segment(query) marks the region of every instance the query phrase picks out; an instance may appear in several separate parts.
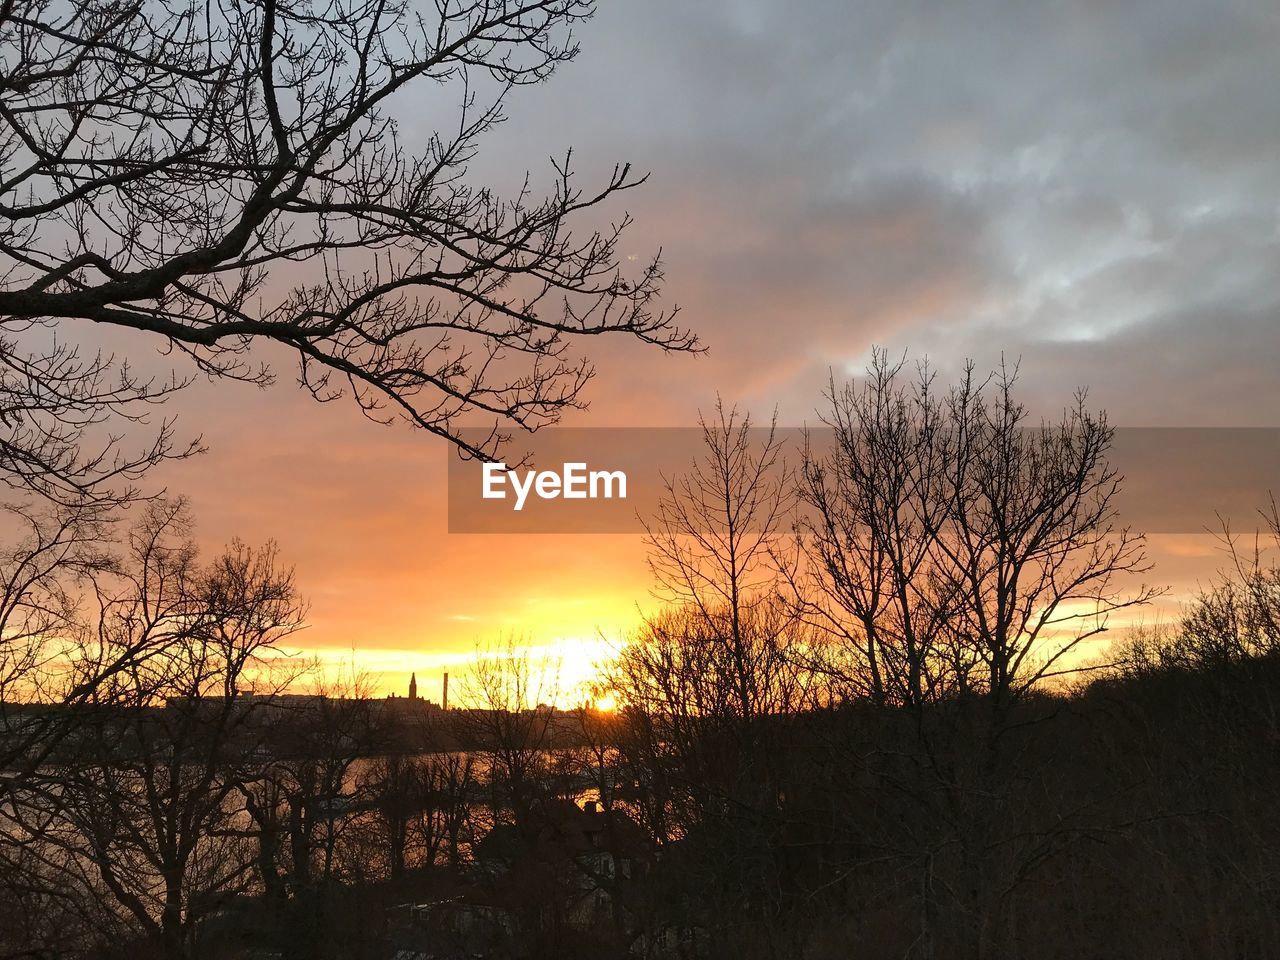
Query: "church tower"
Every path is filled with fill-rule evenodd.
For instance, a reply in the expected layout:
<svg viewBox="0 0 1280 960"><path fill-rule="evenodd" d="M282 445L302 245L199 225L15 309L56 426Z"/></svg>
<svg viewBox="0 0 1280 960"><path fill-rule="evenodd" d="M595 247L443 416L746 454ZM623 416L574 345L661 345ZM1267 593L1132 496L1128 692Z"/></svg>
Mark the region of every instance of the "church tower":
<svg viewBox="0 0 1280 960"><path fill-rule="evenodd" d="M417 691L416 672L411 675L410 685L409 683L408 699L417 700Z"/></svg>

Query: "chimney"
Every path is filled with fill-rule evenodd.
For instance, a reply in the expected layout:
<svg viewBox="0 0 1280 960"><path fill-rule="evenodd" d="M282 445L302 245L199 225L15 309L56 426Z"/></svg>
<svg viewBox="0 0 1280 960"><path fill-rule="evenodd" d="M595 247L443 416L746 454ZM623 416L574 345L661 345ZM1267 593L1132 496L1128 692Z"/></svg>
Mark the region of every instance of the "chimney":
<svg viewBox="0 0 1280 960"><path fill-rule="evenodd" d="M443 676L442 691L442 710L448 710L448 690L449 676L448 672L444 672Z"/></svg>

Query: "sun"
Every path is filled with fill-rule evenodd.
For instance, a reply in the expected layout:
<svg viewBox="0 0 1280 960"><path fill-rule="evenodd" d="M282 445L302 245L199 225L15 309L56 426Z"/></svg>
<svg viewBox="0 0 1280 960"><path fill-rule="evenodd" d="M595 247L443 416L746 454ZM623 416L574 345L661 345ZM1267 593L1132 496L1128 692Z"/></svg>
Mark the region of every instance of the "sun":
<svg viewBox="0 0 1280 960"><path fill-rule="evenodd" d="M618 706L616 698L609 693L595 699L595 707L597 711L604 712L614 712Z"/></svg>

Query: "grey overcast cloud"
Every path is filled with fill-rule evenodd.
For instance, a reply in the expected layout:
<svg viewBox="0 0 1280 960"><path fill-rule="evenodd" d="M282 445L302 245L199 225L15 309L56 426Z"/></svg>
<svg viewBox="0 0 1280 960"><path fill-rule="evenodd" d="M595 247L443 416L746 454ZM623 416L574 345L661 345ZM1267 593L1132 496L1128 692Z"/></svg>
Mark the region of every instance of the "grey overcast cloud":
<svg viewBox="0 0 1280 960"><path fill-rule="evenodd" d="M1277 271L1280 234L1280 57L1280 9L1269 3L678 3L608 4L580 32L582 53L555 81L516 100L502 138L532 158L574 145L592 162L624 158L653 173L650 184L627 201L638 222L633 243L665 248L670 298L681 304L712 351L694 378L680 361L600 378L599 405L615 390L652 399L642 381L658 377L678 419L717 389L761 406L781 402L786 419L811 415L814 384L835 371L860 371L874 342L952 367L965 356L986 364L1020 356L1029 392L1056 406L1081 384L1120 422L1137 425L1274 425L1280 398Z"/></svg>

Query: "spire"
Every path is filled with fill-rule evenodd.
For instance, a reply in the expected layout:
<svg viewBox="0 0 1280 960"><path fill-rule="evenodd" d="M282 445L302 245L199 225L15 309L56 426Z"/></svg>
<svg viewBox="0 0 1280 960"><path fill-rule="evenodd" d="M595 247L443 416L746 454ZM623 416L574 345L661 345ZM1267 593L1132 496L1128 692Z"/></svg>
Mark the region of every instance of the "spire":
<svg viewBox="0 0 1280 960"><path fill-rule="evenodd" d="M417 699L417 689L416 672L411 675L408 695L409 699Z"/></svg>

